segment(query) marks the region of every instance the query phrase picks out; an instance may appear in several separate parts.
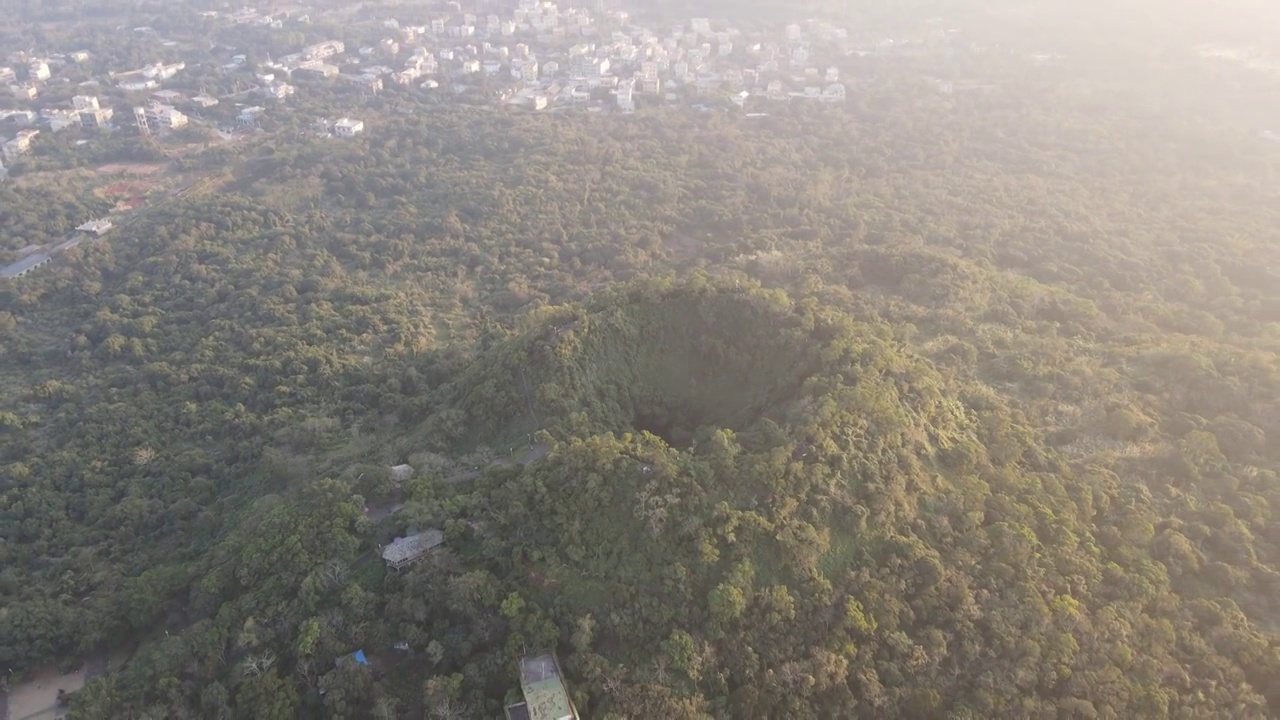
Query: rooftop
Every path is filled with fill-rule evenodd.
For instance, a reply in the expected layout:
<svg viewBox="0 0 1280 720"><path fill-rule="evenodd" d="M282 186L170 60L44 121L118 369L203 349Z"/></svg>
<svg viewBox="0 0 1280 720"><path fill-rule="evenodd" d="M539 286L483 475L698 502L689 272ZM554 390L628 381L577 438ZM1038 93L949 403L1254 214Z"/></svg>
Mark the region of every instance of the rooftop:
<svg viewBox="0 0 1280 720"><path fill-rule="evenodd" d="M79 231L99 234L111 229L113 225L110 219L96 219L87 222L77 227Z"/></svg>
<svg viewBox="0 0 1280 720"><path fill-rule="evenodd" d="M530 658L522 658L520 664L521 684L527 707L530 720L576 720L576 716L561 678L559 668L553 656L548 653Z"/></svg>
<svg viewBox="0 0 1280 720"><path fill-rule="evenodd" d="M385 561L393 564L405 562L413 559L442 544L444 540L442 530L431 529L421 533L397 539L383 549L382 556Z"/></svg>

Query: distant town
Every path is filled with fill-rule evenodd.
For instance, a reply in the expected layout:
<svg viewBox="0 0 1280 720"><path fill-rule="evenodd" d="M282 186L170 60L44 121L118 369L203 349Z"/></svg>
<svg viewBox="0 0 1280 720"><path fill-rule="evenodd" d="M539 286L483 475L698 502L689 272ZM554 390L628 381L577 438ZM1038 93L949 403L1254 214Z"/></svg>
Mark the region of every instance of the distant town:
<svg viewBox="0 0 1280 720"><path fill-rule="evenodd" d="M0 128L10 127L1 158L8 163L31 150L41 132L56 133L73 125L90 129L133 129L145 136L162 135L187 127L230 97L182 90L184 73L211 70L250 88L233 93L235 100L256 99L258 104L237 103L235 118L214 128L224 133L258 126L274 105L298 94L300 78L327 80L354 93L377 94L392 85L460 96L482 81L486 101L537 111L580 109L629 113L640 108L695 99L745 109L752 102L844 103L850 94L838 68L844 58L901 49L902 40L854 38L847 29L816 21L784 25L774 32L746 31L698 17L663 29L640 26L624 11L562 10L554 1L522 0L510 15L465 13L457 2L426 18L382 20L383 36L377 43L352 48L339 39L314 42L274 58L251 47L226 48L225 63L199 68L195 58L110 69L106 76L80 81L69 104L45 104L46 88L67 82L75 69L91 60L89 51L67 48L45 53L27 50L10 52L0 71L0 82L20 107L0 111ZM263 28L283 33L312 27L312 17L302 9L270 13L247 7L230 12L202 11L193 32L230 27ZM364 130L363 119L341 118L323 123L324 132L351 138ZM150 27L120 28L121 32L152 38L160 49L182 46ZM943 44L949 42L949 31L937 26L905 44ZM129 99L126 107L109 107L101 96L106 88Z"/></svg>
<svg viewBox="0 0 1280 720"><path fill-rule="evenodd" d="M877 62L928 60L910 73L924 91L944 95L997 87L950 71L954 58L989 52L935 17L889 36L867 26L853 30L813 18L750 28L699 16L676 22L641 21L623 9L564 8L549 0L523 0L504 14L468 12L458 1L430 7L367 7L361 3L324 10L296 6L202 11L182 7L148 25L122 24L106 29L109 38L90 45L72 30L61 37L78 39L75 47L0 48L0 116L0 182L18 162L24 172L74 167L67 147L89 147L103 185L80 193L111 201L110 218L83 213L61 234L20 238L3 251L0 281L25 276L86 239L96 240L113 227L121 227L143 206L183 195L209 179L164 162L287 128L344 142L375 131L388 106L382 99L423 103L454 102L533 113L581 112L619 116L665 108L765 116L785 106L839 109L853 99ZM1025 58L1038 66L1058 61L1060 56L1042 52Z"/></svg>

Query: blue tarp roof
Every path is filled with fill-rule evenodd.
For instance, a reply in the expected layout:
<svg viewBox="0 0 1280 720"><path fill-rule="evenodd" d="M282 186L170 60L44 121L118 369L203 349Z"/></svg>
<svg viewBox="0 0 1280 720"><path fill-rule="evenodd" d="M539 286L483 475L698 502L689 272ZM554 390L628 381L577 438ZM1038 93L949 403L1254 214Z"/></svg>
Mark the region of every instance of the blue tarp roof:
<svg viewBox="0 0 1280 720"><path fill-rule="evenodd" d="M361 649L353 653L352 656L357 663L364 665L370 665L363 650Z"/></svg>

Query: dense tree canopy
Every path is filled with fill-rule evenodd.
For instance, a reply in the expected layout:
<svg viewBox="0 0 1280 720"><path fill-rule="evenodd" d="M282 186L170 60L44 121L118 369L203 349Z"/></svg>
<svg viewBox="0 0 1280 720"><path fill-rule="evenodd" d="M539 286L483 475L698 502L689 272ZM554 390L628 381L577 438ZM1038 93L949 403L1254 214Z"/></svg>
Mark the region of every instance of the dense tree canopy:
<svg viewBox="0 0 1280 720"><path fill-rule="evenodd" d="M297 137L302 115L282 117L276 142L189 160L227 168L212 189L157 205L105 244L85 244L43 272L0 286L0 469L0 661L18 671L123 646L130 662L74 696L76 714L96 717L298 717L494 716L515 682L513 659L530 648L557 648L578 706L588 717L1267 717L1280 708L1280 533L1270 515L1280 504L1280 308L1274 154L1243 132L1209 130L1208 116L1135 117L1124 104L1097 104L1051 68L1030 69L993 53L955 58L955 73L989 79L995 88L944 95L919 80L912 60L851 59L863 80L845 108L772 106L767 117L652 109L626 117L512 114L436 103L417 92L389 91L369 104L370 131L352 143ZM59 232L89 207L59 202L35 210L24 189L0 187L4 221L33 236ZM389 574L377 559L377 544L426 526L445 530L445 550L433 561ZM333 661L360 647L379 659L372 671ZM419 471L397 492L385 470L406 461ZM516 463L530 444L547 455Z"/></svg>

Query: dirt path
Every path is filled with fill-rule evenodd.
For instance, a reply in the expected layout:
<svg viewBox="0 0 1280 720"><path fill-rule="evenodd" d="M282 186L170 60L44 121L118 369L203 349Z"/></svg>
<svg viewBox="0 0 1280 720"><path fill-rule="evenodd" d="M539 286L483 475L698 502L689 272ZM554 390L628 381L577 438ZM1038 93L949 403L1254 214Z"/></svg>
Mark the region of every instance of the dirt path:
<svg viewBox="0 0 1280 720"><path fill-rule="evenodd" d="M533 444L527 451L520 456L518 460L513 461L509 458L501 458L490 463L485 469L496 467L508 467L516 464L528 465L544 457L550 450L549 445L539 444ZM453 484L477 478L482 474L483 470L474 470L447 478L443 481L448 484Z"/></svg>
<svg viewBox="0 0 1280 720"><path fill-rule="evenodd" d="M501 467L508 467L517 464L528 465L544 457L550 451L550 446L542 444L534 444L515 461L509 458L501 458L490 463L486 468ZM376 523L400 510L404 505L403 499L398 498L382 505L372 506L366 506L364 511L367 518ZM447 478L443 481L448 484L453 484L477 478L482 474L483 470L474 470ZM1 716L0 720L7 720Z"/></svg>
<svg viewBox="0 0 1280 720"><path fill-rule="evenodd" d="M81 670L64 675L51 668L46 668L35 672L27 681L13 688L6 699L0 702L0 717L9 720L51 720L65 716L66 710L57 706L57 693L60 688L69 694L81 688L85 682L85 672Z"/></svg>

